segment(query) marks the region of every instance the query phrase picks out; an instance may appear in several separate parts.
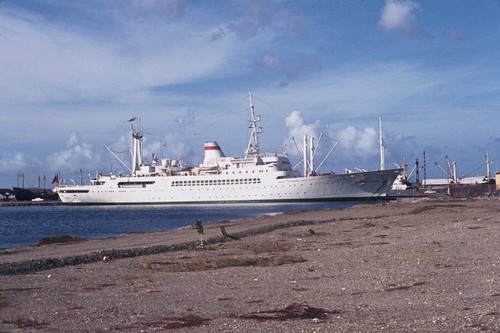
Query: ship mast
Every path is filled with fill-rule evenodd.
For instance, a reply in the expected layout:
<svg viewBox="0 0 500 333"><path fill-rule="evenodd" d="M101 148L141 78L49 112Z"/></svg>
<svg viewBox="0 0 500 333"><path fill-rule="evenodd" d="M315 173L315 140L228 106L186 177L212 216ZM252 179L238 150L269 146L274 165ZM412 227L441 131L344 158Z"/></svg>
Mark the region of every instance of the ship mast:
<svg viewBox="0 0 500 333"><path fill-rule="evenodd" d="M254 106L253 104L252 97L250 89L248 90L249 96L250 107L251 117L250 124L249 128L252 130L248 145L245 154L245 159L250 155L257 155L260 153L259 146L259 139L258 135L262 132L262 128L257 126L257 124L260 120L261 116L255 116Z"/></svg>
<svg viewBox="0 0 500 333"><path fill-rule="evenodd" d="M486 165L486 180L489 185L491 178L491 173L490 166L491 162L490 161L488 152L485 153Z"/></svg>
<svg viewBox="0 0 500 333"><path fill-rule="evenodd" d="M315 140L313 136L311 136L310 141L310 152L309 150L310 155L310 159L309 164L310 162L309 171L309 175L314 175L315 173L314 165L315 149L316 149L315 144Z"/></svg>
<svg viewBox="0 0 500 333"><path fill-rule="evenodd" d="M134 128L134 125L131 125L132 137L132 174L135 176L138 169L143 163L142 153L143 149L143 131L141 127L138 119L134 119L137 124L137 128Z"/></svg>
<svg viewBox="0 0 500 333"><path fill-rule="evenodd" d="M383 118L379 117L379 135L380 153L380 170L385 170L385 153L383 137L382 126L382 119Z"/></svg>
<svg viewBox="0 0 500 333"><path fill-rule="evenodd" d="M309 173L308 162L308 137L305 133L303 141L304 139L303 146L304 146L303 151L303 156L304 162L303 169L304 167L303 173L304 171L304 177L307 177Z"/></svg>

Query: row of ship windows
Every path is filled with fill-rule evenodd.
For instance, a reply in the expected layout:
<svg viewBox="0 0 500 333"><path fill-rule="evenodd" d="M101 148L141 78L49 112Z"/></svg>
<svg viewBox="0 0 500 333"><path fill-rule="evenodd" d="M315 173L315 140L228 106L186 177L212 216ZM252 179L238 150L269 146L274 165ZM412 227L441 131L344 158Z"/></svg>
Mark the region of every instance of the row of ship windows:
<svg viewBox="0 0 500 333"><path fill-rule="evenodd" d="M258 170L259 173L268 172L270 171L267 169L265 170ZM233 171L232 170L232 174L236 174L237 173L242 174L242 171L237 171L239 172ZM225 174L230 174L230 172L228 171L226 171ZM245 171L246 174L250 173L248 172L250 171ZM253 170L252 173L254 173L257 171Z"/></svg>
<svg viewBox="0 0 500 333"><path fill-rule="evenodd" d="M253 184L260 184L261 182L260 178L245 178L243 179L229 179L207 180L193 180L173 181L171 186L203 186L224 185L230 185Z"/></svg>

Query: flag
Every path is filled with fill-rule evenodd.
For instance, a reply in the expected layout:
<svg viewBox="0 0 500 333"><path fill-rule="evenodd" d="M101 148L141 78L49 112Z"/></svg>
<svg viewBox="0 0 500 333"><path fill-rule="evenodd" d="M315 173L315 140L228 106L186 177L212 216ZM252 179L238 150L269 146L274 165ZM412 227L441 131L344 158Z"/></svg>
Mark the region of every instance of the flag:
<svg viewBox="0 0 500 333"><path fill-rule="evenodd" d="M59 182L58 175L56 174L53 179L52 182L52 184L56 183L59 184Z"/></svg>

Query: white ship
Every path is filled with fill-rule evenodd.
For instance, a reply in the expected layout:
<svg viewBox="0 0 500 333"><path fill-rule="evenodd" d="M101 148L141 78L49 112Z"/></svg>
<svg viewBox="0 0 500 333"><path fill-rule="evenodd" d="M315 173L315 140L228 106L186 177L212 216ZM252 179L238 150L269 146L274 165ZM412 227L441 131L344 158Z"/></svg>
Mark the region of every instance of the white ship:
<svg viewBox="0 0 500 333"><path fill-rule="evenodd" d="M302 175L293 168L286 154L260 154L259 137L261 130L257 125L260 120L255 114L251 96L249 93L251 117L251 135L244 157L230 157L225 155L219 145L213 141L204 142L204 162L195 167L183 166L179 161L167 159L158 160L154 153L150 164L143 163L142 153L143 133L141 126L132 127L132 166L130 176L110 175L98 175L87 185L60 185L55 189L63 203L74 204L205 204L228 203L291 202L351 200L385 198L395 179L400 173L402 169L352 172L341 174L332 173L320 174L314 170L314 139L304 136L304 170Z"/></svg>

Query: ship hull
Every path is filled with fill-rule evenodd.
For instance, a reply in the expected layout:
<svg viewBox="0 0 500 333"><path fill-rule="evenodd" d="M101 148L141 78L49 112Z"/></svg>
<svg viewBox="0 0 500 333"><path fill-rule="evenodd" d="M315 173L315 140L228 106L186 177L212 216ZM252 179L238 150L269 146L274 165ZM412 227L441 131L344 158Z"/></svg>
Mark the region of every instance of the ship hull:
<svg viewBox="0 0 500 333"><path fill-rule="evenodd" d="M58 188L59 197L63 203L92 205L115 204L210 204L233 203L287 202L362 200L374 200L386 198L389 189L401 170L396 168L391 170L360 172L344 174L331 174L306 177L277 177L274 173L255 175L232 176L228 175L177 176L114 177L110 176L105 176L101 178L98 185L64 186Z"/></svg>

